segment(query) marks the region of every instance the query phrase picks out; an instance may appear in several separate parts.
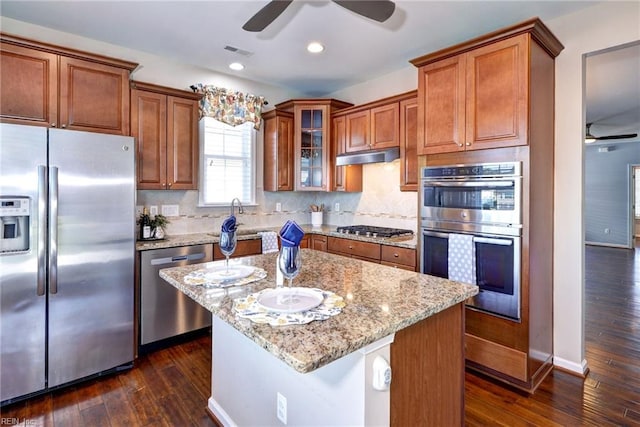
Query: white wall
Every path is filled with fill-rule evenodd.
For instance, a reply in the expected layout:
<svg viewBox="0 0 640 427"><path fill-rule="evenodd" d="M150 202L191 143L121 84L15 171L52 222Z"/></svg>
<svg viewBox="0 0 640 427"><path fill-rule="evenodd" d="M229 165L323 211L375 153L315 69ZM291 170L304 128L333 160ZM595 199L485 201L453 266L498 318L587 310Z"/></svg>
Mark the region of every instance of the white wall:
<svg viewBox="0 0 640 427"><path fill-rule="evenodd" d="M586 366L584 347L584 192L584 149L582 139L585 126L584 87L584 55L593 52L640 39L640 2L606 2L545 23L566 47L556 60L555 157L554 278L554 349L556 365L580 373Z"/></svg>

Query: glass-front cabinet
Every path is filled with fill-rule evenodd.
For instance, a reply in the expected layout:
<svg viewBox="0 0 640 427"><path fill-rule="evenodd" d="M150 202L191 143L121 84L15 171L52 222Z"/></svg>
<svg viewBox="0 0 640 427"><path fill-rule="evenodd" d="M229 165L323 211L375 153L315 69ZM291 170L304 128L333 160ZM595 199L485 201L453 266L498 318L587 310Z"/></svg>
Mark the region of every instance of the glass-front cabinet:
<svg viewBox="0 0 640 427"><path fill-rule="evenodd" d="M295 132L295 157L296 161L295 170L295 190L301 190L326 191L328 187L328 144L329 126L328 113L329 107L325 105L296 105L293 115L296 119Z"/></svg>

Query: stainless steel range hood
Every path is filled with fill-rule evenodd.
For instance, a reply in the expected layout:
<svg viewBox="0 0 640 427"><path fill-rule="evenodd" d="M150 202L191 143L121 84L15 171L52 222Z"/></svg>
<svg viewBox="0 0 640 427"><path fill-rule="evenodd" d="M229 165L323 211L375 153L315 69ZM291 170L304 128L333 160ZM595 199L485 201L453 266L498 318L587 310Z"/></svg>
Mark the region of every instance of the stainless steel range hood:
<svg viewBox="0 0 640 427"><path fill-rule="evenodd" d="M350 153L341 154L336 156L336 166L352 165L386 162L389 162L399 158L400 154L398 146L392 148L377 150L372 150Z"/></svg>

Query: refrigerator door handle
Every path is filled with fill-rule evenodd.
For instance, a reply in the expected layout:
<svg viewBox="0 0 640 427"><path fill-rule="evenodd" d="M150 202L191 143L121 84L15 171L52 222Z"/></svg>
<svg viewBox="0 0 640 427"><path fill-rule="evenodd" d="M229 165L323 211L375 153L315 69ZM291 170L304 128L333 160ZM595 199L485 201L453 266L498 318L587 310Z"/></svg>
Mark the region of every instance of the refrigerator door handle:
<svg viewBox="0 0 640 427"><path fill-rule="evenodd" d="M49 290L50 294L57 294L57 256L58 252L57 243L58 219L58 167L50 167L49 174L49 189L50 193L49 204L49 266Z"/></svg>
<svg viewBox="0 0 640 427"><path fill-rule="evenodd" d="M38 198L37 205L38 217L37 240L37 262L38 266L37 273L37 296L42 296L45 294L46 272L46 242L47 206L47 187L46 166L42 165L38 165Z"/></svg>

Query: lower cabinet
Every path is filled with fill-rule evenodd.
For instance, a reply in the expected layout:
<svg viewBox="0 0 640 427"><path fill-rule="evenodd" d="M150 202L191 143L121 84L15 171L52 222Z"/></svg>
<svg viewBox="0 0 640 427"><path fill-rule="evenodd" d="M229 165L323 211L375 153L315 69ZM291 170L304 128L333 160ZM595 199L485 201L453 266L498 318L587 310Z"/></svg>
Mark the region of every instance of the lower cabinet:
<svg viewBox="0 0 640 427"><path fill-rule="evenodd" d="M385 245L381 245L381 264L412 271L416 271L417 260L416 259L416 249L411 249Z"/></svg>
<svg viewBox="0 0 640 427"><path fill-rule="evenodd" d="M415 249L394 246L376 243L328 236L326 243L326 248L327 252L350 257L412 271L416 271L417 261Z"/></svg>
<svg viewBox="0 0 640 427"><path fill-rule="evenodd" d="M250 239L248 240L238 240L236 248L234 252L230 258L242 257L243 256L258 255L262 253L262 243L261 239ZM214 243L213 250L213 257L214 261L217 260L225 259L225 256L221 252L218 243Z"/></svg>
<svg viewBox="0 0 640 427"><path fill-rule="evenodd" d="M327 236L321 235L312 234L309 238L309 247L312 249L326 252L327 250Z"/></svg>

